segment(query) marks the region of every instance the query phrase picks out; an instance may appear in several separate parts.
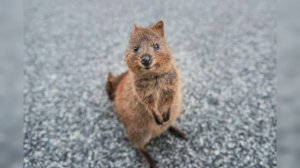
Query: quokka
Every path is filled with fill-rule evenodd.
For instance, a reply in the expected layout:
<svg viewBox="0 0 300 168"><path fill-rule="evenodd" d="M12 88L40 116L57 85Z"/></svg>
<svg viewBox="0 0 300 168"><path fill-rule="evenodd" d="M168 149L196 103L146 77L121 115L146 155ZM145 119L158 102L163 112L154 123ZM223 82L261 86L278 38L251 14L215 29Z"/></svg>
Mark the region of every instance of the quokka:
<svg viewBox="0 0 300 168"><path fill-rule="evenodd" d="M158 136L167 130L179 137L183 139L187 139L186 134L179 129L173 126L183 111L182 89L179 71L176 65L170 49L164 37L164 21L158 21L158 22L145 28L134 25L130 38L128 48L126 53L125 60L128 66L128 70L120 75L114 76L109 72L106 87L109 98L114 102L117 114L119 119L123 124L129 139L132 144L147 161L151 168L156 167L157 161L153 159L146 149L146 144L153 138Z"/></svg>

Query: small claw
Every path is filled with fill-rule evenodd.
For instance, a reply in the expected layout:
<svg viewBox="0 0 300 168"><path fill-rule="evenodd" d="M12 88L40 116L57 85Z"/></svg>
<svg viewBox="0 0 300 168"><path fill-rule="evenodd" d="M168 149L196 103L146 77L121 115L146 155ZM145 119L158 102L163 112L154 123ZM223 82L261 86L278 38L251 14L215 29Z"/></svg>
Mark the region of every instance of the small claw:
<svg viewBox="0 0 300 168"><path fill-rule="evenodd" d="M158 125L163 125L163 121L162 118L155 114L153 114L155 121Z"/></svg>
<svg viewBox="0 0 300 168"><path fill-rule="evenodd" d="M167 113L163 113L163 117L162 115L163 118L163 121L166 122L170 119L170 111L165 112Z"/></svg>

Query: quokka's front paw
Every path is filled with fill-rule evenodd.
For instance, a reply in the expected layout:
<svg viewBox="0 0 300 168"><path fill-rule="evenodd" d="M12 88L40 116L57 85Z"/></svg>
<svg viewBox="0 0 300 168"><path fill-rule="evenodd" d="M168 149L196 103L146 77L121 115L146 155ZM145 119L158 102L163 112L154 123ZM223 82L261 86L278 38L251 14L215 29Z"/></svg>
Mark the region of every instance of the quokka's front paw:
<svg viewBox="0 0 300 168"><path fill-rule="evenodd" d="M155 121L158 125L163 125L163 121L164 122L162 117L160 117L162 116L154 113L153 112L153 116Z"/></svg>
<svg viewBox="0 0 300 168"><path fill-rule="evenodd" d="M170 119L170 110L166 111L168 112L163 113L162 118L163 116L163 121L166 122Z"/></svg>

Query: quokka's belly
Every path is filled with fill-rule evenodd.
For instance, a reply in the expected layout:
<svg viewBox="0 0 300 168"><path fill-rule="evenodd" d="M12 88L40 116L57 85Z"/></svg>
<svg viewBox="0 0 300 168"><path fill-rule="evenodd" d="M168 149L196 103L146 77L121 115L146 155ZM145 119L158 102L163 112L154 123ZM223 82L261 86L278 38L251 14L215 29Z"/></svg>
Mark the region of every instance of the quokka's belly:
<svg viewBox="0 0 300 168"><path fill-rule="evenodd" d="M121 120L125 127L125 129L138 128L143 131L140 133L145 134L150 134L152 138L158 136L168 129L171 125L175 123L178 118L179 118L182 111L182 98L180 89L177 91L170 109L170 119L162 125L158 125L153 118L152 114L146 110L146 109L138 100L133 94L133 91L129 82L125 80L121 82L116 93L115 104L118 117Z"/></svg>
<svg viewBox="0 0 300 168"><path fill-rule="evenodd" d="M174 101L171 106L170 113L170 119L162 125L159 125L154 122L151 124L150 128L152 132L152 137L156 137L158 136L167 130L171 125L175 124L176 121L180 116L183 110L182 105L182 98L181 93L178 93L174 100Z"/></svg>

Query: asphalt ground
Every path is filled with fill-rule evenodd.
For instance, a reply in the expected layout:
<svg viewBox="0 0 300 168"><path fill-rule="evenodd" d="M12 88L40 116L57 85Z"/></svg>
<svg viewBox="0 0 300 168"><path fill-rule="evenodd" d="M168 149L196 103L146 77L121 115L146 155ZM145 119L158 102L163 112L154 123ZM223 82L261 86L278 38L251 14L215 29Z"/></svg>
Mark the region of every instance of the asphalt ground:
<svg viewBox="0 0 300 168"><path fill-rule="evenodd" d="M115 115L113 105L108 99L104 85L108 72L120 73L127 69L123 57L128 44L128 37L134 23L144 27L160 19L165 21L165 36L171 48L182 75L184 98L184 112L177 124L190 136L187 142L176 138L167 132L159 138L152 141L148 146L149 151L159 163L158 167L194 167L227 168L242 167L250 167L261 168L276 167L276 92L275 85L276 75L275 28L276 24L274 15L275 1L244 1L228 0L220 1L202 0L182 1L178 0L150 1L140 1L136 0L122 1L110 0L102 1L24 0L24 41L25 45L24 92L24 168L72 167L76 168L91 167L146 167L146 163L132 147L127 139L122 126Z"/></svg>

